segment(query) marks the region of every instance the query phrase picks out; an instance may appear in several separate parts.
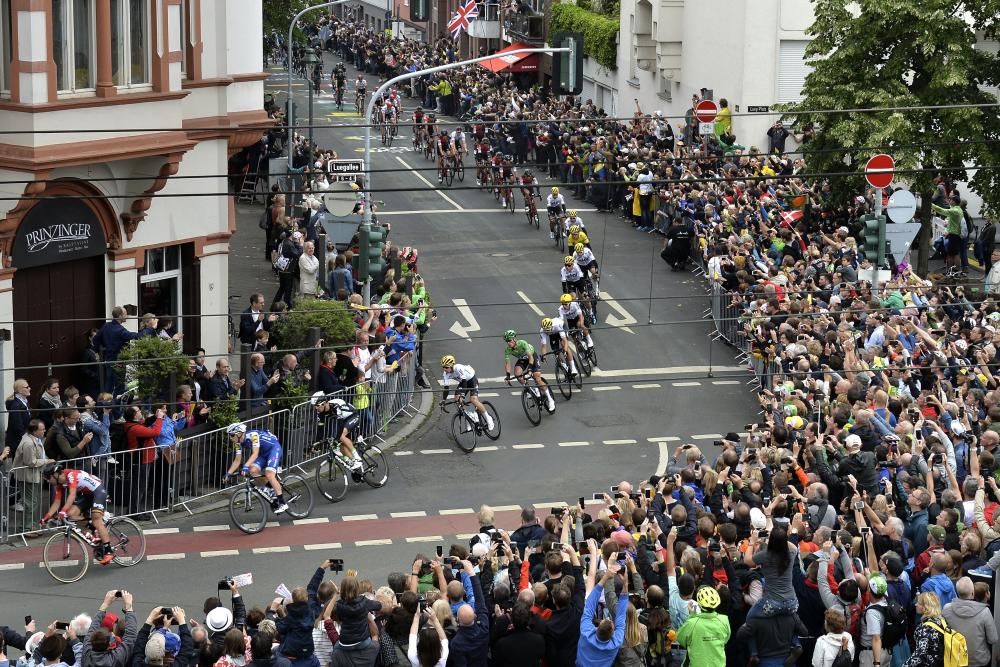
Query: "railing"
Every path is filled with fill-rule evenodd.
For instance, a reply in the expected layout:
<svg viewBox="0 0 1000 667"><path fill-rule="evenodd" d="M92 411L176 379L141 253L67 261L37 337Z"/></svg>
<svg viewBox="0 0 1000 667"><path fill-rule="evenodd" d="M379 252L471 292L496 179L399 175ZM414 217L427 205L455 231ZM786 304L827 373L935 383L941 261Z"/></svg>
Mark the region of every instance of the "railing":
<svg viewBox="0 0 1000 667"><path fill-rule="evenodd" d="M109 494L108 507L118 515L151 516L155 521L158 513L181 511L192 513L196 508L219 501L218 496L230 490L223 478L235 454L223 427L185 438L179 436L175 448L147 447L115 452L111 455L89 456L65 461L66 467L90 472L102 479ZM341 398L359 410L361 419L351 439L365 438L368 442L385 442L396 422L417 413L413 405L416 365L411 355L402 359L396 370L379 375L373 372L372 380L332 396ZM0 477L0 541L23 540L36 531L51 502L51 490L41 479L41 468L19 467ZM282 464L284 468L304 468L325 457L324 438L314 408L308 400L292 407L243 420L249 429L264 428L274 433L282 444L284 452Z"/></svg>

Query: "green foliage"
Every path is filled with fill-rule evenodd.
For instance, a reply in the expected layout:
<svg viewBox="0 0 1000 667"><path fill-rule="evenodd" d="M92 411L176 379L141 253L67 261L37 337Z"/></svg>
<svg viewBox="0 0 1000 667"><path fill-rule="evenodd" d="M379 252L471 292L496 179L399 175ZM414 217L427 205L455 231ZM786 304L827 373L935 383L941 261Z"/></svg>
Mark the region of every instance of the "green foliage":
<svg viewBox="0 0 1000 667"><path fill-rule="evenodd" d="M208 422L216 428L221 428L238 421L239 399L238 395L233 395L217 400L212 404L208 419Z"/></svg>
<svg viewBox="0 0 1000 667"><path fill-rule="evenodd" d="M188 376L189 358L180 352L176 341L150 336L136 339L128 343L122 350L118 359L126 365L126 378L138 382L138 395L144 398L156 398L171 401L175 398L167 395L169 387L169 379L173 373L178 383Z"/></svg>
<svg viewBox="0 0 1000 667"><path fill-rule="evenodd" d="M270 34L272 30L277 30L286 40L291 20L298 12L316 3L309 0L266 0L263 4L263 25L265 34ZM315 20L322 15L323 10L318 10L313 14L307 14L302 18ZM297 28L293 34L293 39L300 42L305 38Z"/></svg>
<svg viewBox="0 0 1000 667"><path fill-rule="evenodd" d="M618 20L620 13L620 0L575 0L575 5L580 8L590 12L596 13L613 19Z"/></svg>
<svg viewBox="0 0 1000 667"><path fill-rule="evenodd" d="M552 42L552 34L562 31L573 31L582 33L584 38L584 54L595 59L599 64L612 69L616 68L617 54L617 40L620 24L616 13L614 19L601 15L572 4L554 4L551 9L550 32L549 41Z"/></svg>
<svg viewBox="0 0 1000 667"><path fill-rule="evenodd" d="M1000 57L975 47L977 30L997 34L997 0L970 0L958 10L952 1L859 0L849 4L839 0L814 0L815 20L808 33L814 38L806 52L813 69L805 81L803 102L785 108L796 111L858 108L996 104L997 98L980 87L1000 84ZM940 174L951 180L970 180L966 165L996 165L1000 159L1000 115L996 106L865 113L807 113L794 116L799 127L812 123L817 137L806 147L810 173L855 171L857 176L831 179L834 204L844 204L864 189L863 166L870 156L883 151L894 156L898 170L935 169L922 173L897 175L896 181L928 199L934 190L933 177ZM1000 174L991 168L974 173L970 185L992 211L1000 211ZM925 204L922 217L924 225L916 269L926 273L930 228L930 209Z"/></svg>
<svg viewBox="0 0 1000 667"><path fill-rule="evenodd" d="M275 323L275 332L281 341L283 349L303 349L310 346L309 329L313 327L321 328L324 347L340 346L351 344L355 341L355 325L349 313L340 302L316 299L301 299L296 305L295 309Z"/></svg>
<svg viewBox="0 0 1000 667"><path fill-rule="evenodd" d="M282 385L282 390L279 396L271 400L272 411L279 411L285 409L291 409L307 400L310 394L308 384L297 381L293 374L287 375Z"/></svg>

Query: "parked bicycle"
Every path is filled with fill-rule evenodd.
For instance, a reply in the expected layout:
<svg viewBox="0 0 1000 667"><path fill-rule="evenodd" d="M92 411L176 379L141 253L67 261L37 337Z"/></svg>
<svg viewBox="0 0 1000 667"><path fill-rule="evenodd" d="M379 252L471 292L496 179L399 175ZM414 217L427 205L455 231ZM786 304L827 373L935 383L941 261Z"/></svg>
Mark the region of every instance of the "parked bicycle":
<svg viewBox="0 0 1000 667"><path fill-rule="evenodd" d="M81 579L89 569L92 552L102 544L92 524L88 523L87 530L82 530L74 520L62 519L58 526L58 530L49 537L43 548L43 563L50 576L62 583L72 583ZM133 520L127 517L116 517L107 511L104 515L106 527L110 537L110 548L113 555L112 562L123 567L131 567L142 561L145 554L145 537L142 528Z"/></svg>
<svg viewBox="0 0 1000 667"><path fill-rule="evenodd" d="M243 533L256 534L263 530L270 515L275 498L274 491L268 485L258 486L257 480L265 479L263 475L255 475L245 474L243 483L234 490L230 496L229 511L233 522ZM276 477L281 486L285 502L289 506L286 513L294 519L307 518L313 509L314 502L312 492L304 478L297 474L290 474L282 477L279 470Z"/></svg>
<svg viewBox="0 0 1000 667"><path fill-rule="evenodd" d="M320 493L329 501L335 503L344 498L350 484L349 479L357 483L363 482L373 488L380 488L388 482L388 468L384 454L378 446L369 444L359 437L353 444L363 464L360 469L350 470L350 461L339 449L339 439L331 437L323 442L327 452L327 458L318 465L315 472L315 480Z"/></svg>
<svg viewBox="0 0 1000 667"><path fill-rule="evenodd" d="M488 401L481 401L493 424L493 429L487 429L487 425L475 408L466 399L464 394L460 393L455 398L442 401L440 405L443 412L448 413L448 406L457 404L458 410L451 420L451 433L456 444L463 452L468 453L474 451L481 436L485 436L491 440L496 441L501 433L501 425L499 416L494 406Z"/></svg>

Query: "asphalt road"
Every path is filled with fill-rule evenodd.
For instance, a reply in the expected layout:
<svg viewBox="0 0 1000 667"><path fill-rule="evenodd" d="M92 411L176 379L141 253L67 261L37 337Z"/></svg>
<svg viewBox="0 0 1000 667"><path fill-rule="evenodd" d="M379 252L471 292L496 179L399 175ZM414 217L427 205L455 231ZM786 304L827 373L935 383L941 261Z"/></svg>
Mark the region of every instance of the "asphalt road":
<svg viewBox="0 0 1000 667"><path fill-rule="evenodd" d="M390 482L381 490L353 485L344 501L334 506L318 496L312 518L295 526L285 519L254 537L230 529L226 511L168 519L147 539L151 560L132 569L95 566L81 583L57 585L39 565L38 548L0 551L0 624L17 624L29 612L39 619L62 619L95 606L106 589L123 588L135 590L140 615L154 606L181 604L197 618L202 602L223 576L253 571L255 583L246 592L250 604L267 604L278 584L303 585L319 561L335 555L380 583L390 571L405 570L417 552L463 539L476 528L474 512L483 502L503 509L496 523L509 529L518 526L517 504L531 502L543 508L602 491L623 479L636 481L664 468L676 445L691 441L714 461L713 439L754 419L754 403L730 348L710 341L711 325L701 318L708 305L703 278L670 272L658 257L660 238L638 233L614 214L599 214L583 202L567 199L580 210L602 269L600 323L594 332L601 366L569 402L557 395L557 410L534 428L526 420L515 391L502 384L503 329L514 328L535 345L541 314L553 314L560 291L558 273L561 259L544 230L529 228L522 213L506 214L490 194L473 189L432 190L425 181L436 182L432 163L410 150L408 127L390 152L378 150L371 157L376 172L373 187L385 204L381 214L392 223L392 243L420 248L420 267L439 315L425 342L425 365L436 378L439 358L447 352L476 368L484 396L496 405L503 423L502 437L467 456L449 441L447 420L432 412L422 431L389 454ZM260 290L269 298L277 287L260 252L259 207L241 206L231 248L230 292L234 309L242 309L250 293ZM351 112L337 113L328 92L315 103L317 141L346 157L360 157L362 130L341 126L358 122ZM304 85L294 86L300 111L307 109ZM268 90L284 90L283 78L275 76L265 84ZM474 186L474 170L468 170L465 185Z"/></svg>

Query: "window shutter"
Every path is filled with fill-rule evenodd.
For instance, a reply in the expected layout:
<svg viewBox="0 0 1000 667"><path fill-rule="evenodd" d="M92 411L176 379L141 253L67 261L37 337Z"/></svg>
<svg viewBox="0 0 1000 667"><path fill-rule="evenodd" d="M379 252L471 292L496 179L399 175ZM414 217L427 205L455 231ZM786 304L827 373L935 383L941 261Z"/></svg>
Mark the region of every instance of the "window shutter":
<svg viewBox="0 0 1000 667"><path fill-rule="evenodd" d="M805 61L805 51L809 42L805 40L782 40L779 45L778 82L777 101L781 103L798 102L803 99L802 90L805 78L811 69Z"/></svg>

